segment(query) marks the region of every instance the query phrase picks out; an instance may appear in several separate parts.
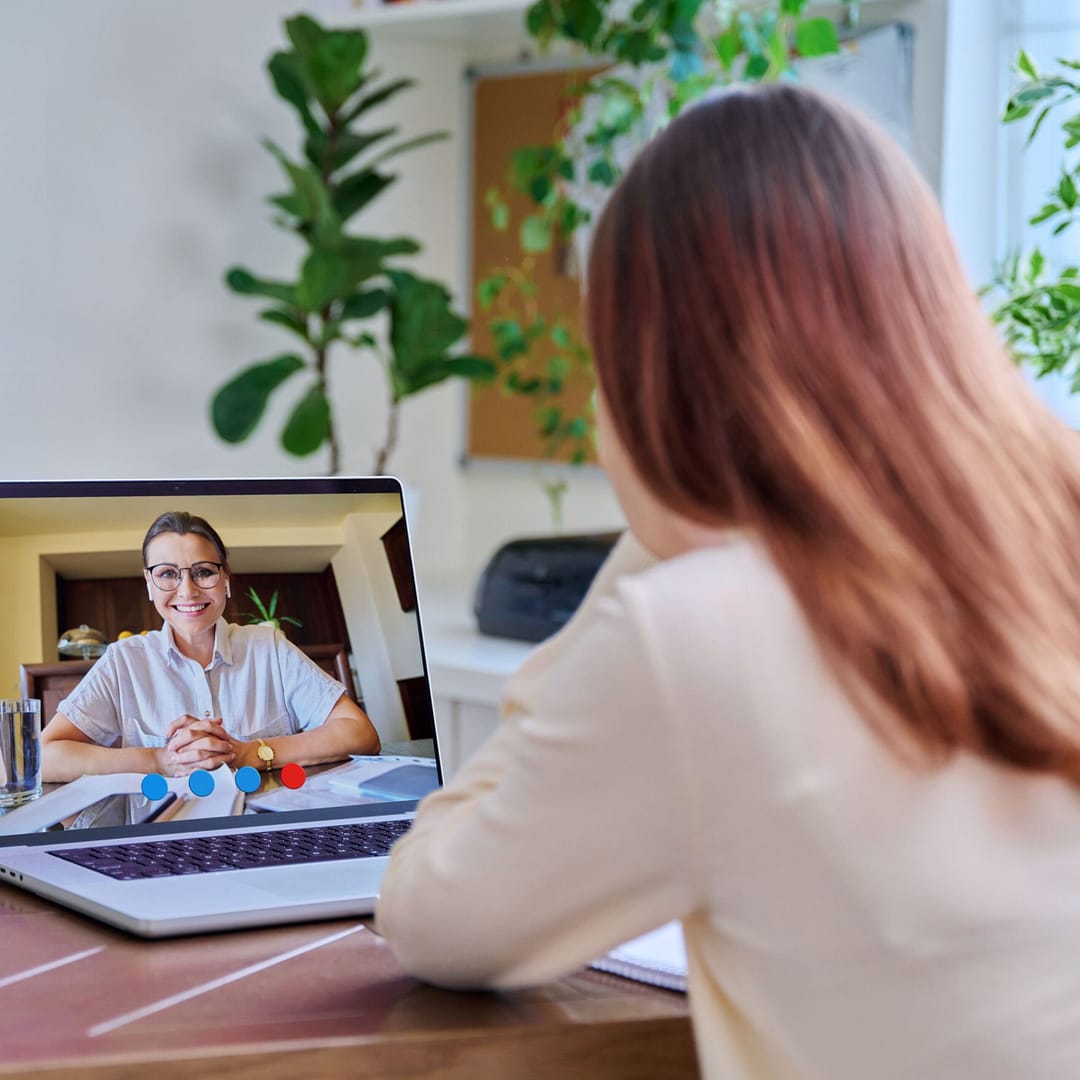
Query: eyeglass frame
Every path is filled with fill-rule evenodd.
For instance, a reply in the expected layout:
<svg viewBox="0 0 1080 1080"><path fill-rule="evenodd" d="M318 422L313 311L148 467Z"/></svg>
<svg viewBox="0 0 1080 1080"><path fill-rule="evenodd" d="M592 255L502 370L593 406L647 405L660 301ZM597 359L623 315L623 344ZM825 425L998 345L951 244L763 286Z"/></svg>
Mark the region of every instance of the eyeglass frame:
<svg viewBox="0 0 1080 1080"><path fill-rule="evenodd" d="M187 573L189 582L193 583L199 589L211 589L217 586L227 563L217 562L210 560L198 560L197 562L186 567L182 567L175 564L164 562L143 568L148 573L150 582L160 591L168 593L177 591L183 583L183 575ZM218 577L212 585L204 586L193 580L191 573L194 567L208 565L216 568ZM169 567L178 572L179 579L173 588L163 587L155 578L153 571L160 567Z"/></svg>

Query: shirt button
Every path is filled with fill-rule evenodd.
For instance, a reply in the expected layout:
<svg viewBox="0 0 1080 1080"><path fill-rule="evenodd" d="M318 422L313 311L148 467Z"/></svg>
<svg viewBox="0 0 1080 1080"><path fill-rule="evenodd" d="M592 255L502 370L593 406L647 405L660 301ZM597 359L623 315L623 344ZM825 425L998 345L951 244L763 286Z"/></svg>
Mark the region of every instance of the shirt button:
<svg viewBox="0 0 1080 1080"><path fill-rule="evenodd" d="M211 714L210 710L205 710L204 713L204 718L208 718L212 715Z"/></svg>

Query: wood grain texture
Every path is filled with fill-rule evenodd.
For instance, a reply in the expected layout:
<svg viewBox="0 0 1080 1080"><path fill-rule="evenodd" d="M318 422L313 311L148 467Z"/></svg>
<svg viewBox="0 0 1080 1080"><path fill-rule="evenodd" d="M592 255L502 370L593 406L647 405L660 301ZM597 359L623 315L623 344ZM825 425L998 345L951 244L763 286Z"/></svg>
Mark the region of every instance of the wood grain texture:
<svg viewBox="0 0 1080 1080"><path fill-rule="evenodd" d="M0 981L103 945L103 950L0 988L0 1076L107 1078L231 1077L336 1077L461 1080L479 1077L684 1078L698 1075L685 997L587 970L532 990L501 993L453 993L428 986L402 973L390 950L370 928L334 938L359 924L349 919L146 943L6 886L0 886ZM316 947L222 986L197 992L206 984L311 945ZM194 995L181 1002L110 1028L136 1010L186 992Z"/></svg>

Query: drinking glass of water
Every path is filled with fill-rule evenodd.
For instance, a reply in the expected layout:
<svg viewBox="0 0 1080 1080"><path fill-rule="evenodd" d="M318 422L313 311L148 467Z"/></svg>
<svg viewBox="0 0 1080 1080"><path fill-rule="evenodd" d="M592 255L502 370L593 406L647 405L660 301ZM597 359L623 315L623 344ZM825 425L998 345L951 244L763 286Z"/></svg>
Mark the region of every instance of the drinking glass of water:
<svg viewBox="0 0 1080 1080"><path fill-rule="evenodd" d="M39 797L42 792L41 767L41 701L36 699L0 699L0 811L12 809Z"/></svg>

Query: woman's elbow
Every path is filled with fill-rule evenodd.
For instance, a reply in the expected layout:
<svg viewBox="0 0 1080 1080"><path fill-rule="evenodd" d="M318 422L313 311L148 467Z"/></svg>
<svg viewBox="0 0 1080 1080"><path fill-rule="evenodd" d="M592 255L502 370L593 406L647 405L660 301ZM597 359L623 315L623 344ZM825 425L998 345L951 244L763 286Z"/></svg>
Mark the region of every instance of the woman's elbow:
<svg viewBox="0 0 1080 1080"><path fill-rule="evenodd" d="M367 735L369 749L363 752L370 755L378 755L381 751L381 740L374 726L369 725L369 731Z"/></svg>
<svg viewBox="0 0 1080 1080"><path fill-rule="evenodd" d="M377 921L376 929L389 944L400 967L407 973L430 984L451 990L487 990L503 988L507 972L504 965L488 954L478 941L472 948L453 933L438 935L414 927L409 931L394 925L398 920L382 915Z"/></svg>
<svg viewBox="0 0 1080 1080"><path fill-rule="evenodd" d="M56 783L65 782L73 778L68 775L70 768L65 768L64 760L66 748L65 744L66 740L58 740L41 744L41 774L43 783Z"/></svg>
<svg viewBox="0 0 1080 1080"><path fill-rule="evenodd" d="M362 718L357 718L353 724L354 733L352 741L354 748L349 752L364 755L377 755L381 749L381 741L376 729L366 714L362 714Z"/></svg>

